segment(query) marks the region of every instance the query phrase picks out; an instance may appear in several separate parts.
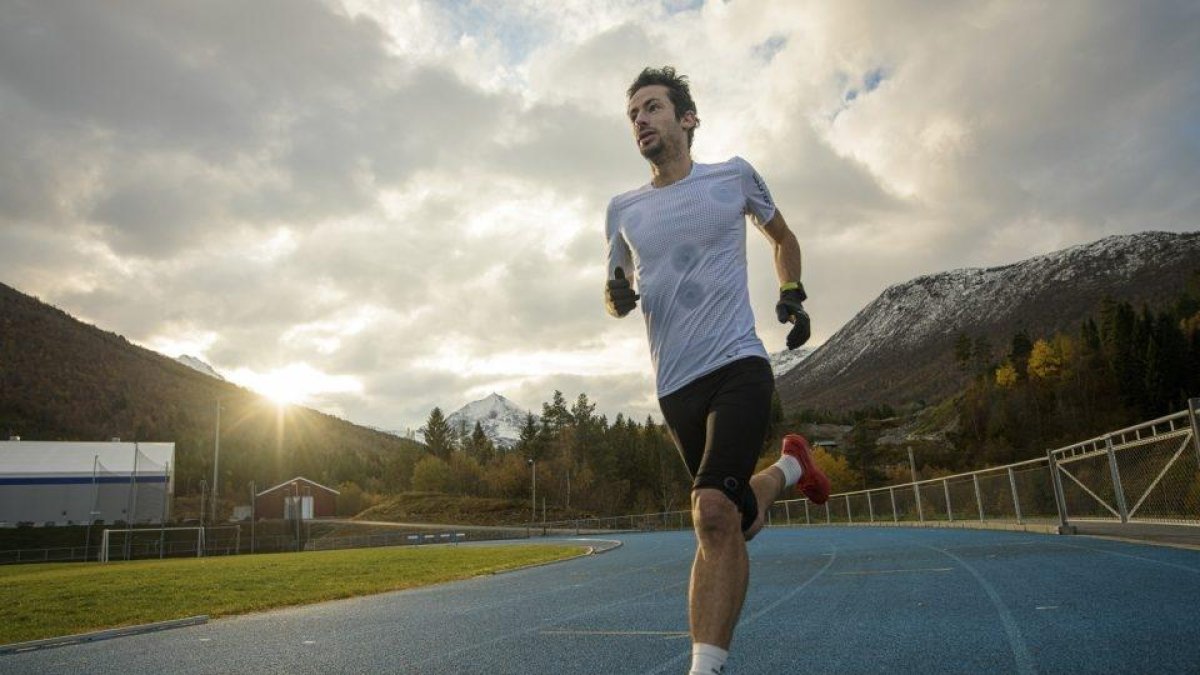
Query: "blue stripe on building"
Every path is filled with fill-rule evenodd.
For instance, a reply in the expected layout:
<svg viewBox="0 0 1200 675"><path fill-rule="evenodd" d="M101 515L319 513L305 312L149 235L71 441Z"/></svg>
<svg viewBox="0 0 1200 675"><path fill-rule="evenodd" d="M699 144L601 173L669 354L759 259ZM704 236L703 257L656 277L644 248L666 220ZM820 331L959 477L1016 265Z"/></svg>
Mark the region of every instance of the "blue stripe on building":
<svg viewBox="0 0 1200 675"><path fill-rule="evenodd" d="M90 485L94 483L101 484L129 484L131 481L129 476L99 476L94 478L90 476L72 476L68 477L0 477L0 485ZM138 476L135 482L139 484L148 483L165 483L168 478L164 475L152 475L148 476Z"/></svg>

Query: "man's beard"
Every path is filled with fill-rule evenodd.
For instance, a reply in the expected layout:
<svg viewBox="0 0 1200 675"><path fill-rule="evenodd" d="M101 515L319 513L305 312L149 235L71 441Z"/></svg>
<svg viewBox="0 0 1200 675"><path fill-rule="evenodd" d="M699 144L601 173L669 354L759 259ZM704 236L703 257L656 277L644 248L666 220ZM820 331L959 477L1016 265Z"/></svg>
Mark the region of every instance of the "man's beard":
<svg viewBox="0 0 1200 675"><path fill-rule="evenodd" d="M652 162L667 156L667 144L661 135L658 135L653 143L647 146L640 147L639 150L643 157Z"/></svg>

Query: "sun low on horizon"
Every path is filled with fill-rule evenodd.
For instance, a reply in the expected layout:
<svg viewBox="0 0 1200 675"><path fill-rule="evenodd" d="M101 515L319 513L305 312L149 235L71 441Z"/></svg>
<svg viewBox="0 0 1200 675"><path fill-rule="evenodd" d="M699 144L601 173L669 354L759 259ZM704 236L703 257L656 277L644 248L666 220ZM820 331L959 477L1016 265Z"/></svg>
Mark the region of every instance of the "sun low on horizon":
<svg viewBox="0 0 1200 675"><path fill-rule="evenodd" d="M236 384L243 386L264 396L280 406L291 405L303 405L312 402L313 398L322 394L339 393L361 394L363 390L362 382L355 377L343 375L331 375L322 372L305 363L293 363L260 372L244 367L240 367L228 374L228 379Z"/></svg>

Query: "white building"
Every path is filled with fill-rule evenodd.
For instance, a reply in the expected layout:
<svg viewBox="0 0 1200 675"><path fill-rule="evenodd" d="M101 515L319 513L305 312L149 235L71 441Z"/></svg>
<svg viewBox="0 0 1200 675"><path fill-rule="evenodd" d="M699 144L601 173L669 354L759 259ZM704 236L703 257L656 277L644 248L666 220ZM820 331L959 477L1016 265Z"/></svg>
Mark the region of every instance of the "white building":
<svg viewBox="0 0 1200 675"><path fill-rule="evenodd" d="M0 527L12 527L27 523L35 526L125 522L139 523L158 523L169 520L174 487L175 443L9 441L0 441Z"/></svg>

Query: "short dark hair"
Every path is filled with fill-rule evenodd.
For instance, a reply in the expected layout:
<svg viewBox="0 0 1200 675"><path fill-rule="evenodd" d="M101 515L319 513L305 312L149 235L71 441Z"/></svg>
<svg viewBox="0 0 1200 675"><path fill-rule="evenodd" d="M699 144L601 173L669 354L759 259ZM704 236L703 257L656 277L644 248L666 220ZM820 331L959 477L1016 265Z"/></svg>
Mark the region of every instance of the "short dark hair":
<svg viewBox="0 0 1200 675"><path fill-rule="evenodd" d="M631 98L641 88L653 85L661 85L666 87L668 91L668 96L675 110L676 119L680 120L689 111L696 115L697 110L695 102L692 98L687 76L677 74L674 68L669 65L661 68L644 68L627 91L627 99ZM691 146L695 127L687 130L689 149Z"/></svg>

